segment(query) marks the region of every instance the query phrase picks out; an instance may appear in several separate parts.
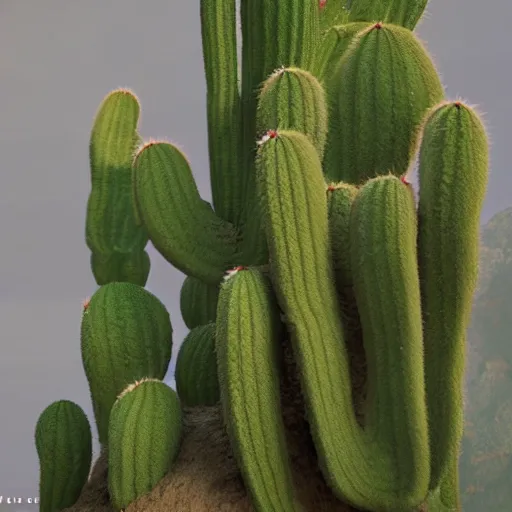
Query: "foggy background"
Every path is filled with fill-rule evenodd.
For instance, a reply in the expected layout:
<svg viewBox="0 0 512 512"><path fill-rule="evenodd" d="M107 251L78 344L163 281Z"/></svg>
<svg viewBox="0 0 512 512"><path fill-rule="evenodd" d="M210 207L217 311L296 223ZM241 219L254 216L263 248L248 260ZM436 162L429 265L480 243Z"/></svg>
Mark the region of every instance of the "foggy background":
<svg viewBox="0 0 512 512"><path fill-rule="evenodd" d="M0 330L2 349L0 360L0 496L38 496L38 462L33 439L35 425L41 411L54 400L69 399L78 403L88 415L96 435L86 378L82 367L79 340L81 301L95 291L84 235L86 201L89 193L88 142L94 116L103 97L115 87L130 87L138 96L142 105L140 132L144 138L163 137L177 143L186 152L204 199L210 200L206 126L206 103L200 34L199 1L141 0L82 1L46 0L0 0L0 237ZM509 26L512 4L503 1L489 0L483 8L479 0L431 0L428 13L418 31L433 57L451 98L459 96L480 107L492 139L490 184L482 221L512 204L509 162L511 117ZM150 248L152 267L147 289L158 296L170 311L174 329L174 356L187 331L180 317L178 297L183 277ZM5 510L35 510L35 506L11 506ZM172 367L166 380L172 383Z"/></svg>

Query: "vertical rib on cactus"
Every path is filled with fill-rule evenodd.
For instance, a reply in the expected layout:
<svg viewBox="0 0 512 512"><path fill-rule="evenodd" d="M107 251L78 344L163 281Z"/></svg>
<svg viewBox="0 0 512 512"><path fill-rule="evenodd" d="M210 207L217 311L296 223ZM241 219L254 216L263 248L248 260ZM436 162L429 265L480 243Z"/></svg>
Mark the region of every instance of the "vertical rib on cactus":
<svg viewBox="0 0 512 512"><path fill-rule="evenodd" d="M203 56L207 90L207 107L208 141L210 164L210 173L213 203L216 213L222 218L236 225L240 222L241 211L244 203L244 175L242 167L241 152L242 131L241 102L238 86L236 25L236 0L201 0L200 8L201 18Z"/></svg>
<svg viewBox="0 0 512 512"><path fill-rule="evenodd" d="M35 430L35 441L40 467L40 480L39 484L40 500L40 512L56 512L71 506L76 502L89 475L92 457L92 439L90 425L87 417L80 406L68 400L60 400L49 405L40 415Z"/></svg>
<svg viewBox="0 0 512 512"><path fill-rule="evenodd" d="M421 503L427 493L429 477L427 421L423 381L423 355L419 281L416 260L416 215L413 194L398 178L388 177L372 180L361 189L355 201L351 218L351 257L357 301L360 308L368 366L368 399L364 430L358 425L352 405L348 355L344 344L332 268L327 217L327 203L320 161L310 141L303 134L282 131L261 145L258 155L258 178L263 201L274 282L278 299L287 319L301 375L309 422L324 477L337 496L362 509L394 512L407 511Z"/></svg>
<svg viewBox="0 0 512 512"><path fill-rule="evenodd" d="M114 508L121 511L138 498L152 490L168 471L176 457L180 445L182 429L182 414L179 400L174 390L158 379L142 379L131 384L121 393L112 408L108 432L109 446L108 455L109 459L108 482L109 494Z"/></svg>
<svg viewBox="0 0 512 512"><path fill-rule="evenodd" d="M295 498L280 405L278 363L278 352L282 331L277 305L269 281L257 270L240 269L231 274L222 286L219 298L217 329L216 335L219 379L224 415L231 443L246 485L253 499L253 504L258 512L278 511L283 512L295 512L300 510Z"/></svg>
<svg viewBox="0 0 512 512"><path fill-rule="evenodd" d="M187 159L179 149L169 143L156 142L146 144L135 157L133 177L138 211L153 244L163 257L181 271L211 284L220 283L226 269L238 263L238 248L239 236L235 227L215 214L210 207L201 199Z"/></svg>
<svg viewBox="0 0 512 512"><path fill-rule="evenodd" d="M428 110L443 98L443 89L433 64L421 44L409 30L399 26L375 24L357 35L338 65L336 82L331 82L331 114L324 165L327 176L333 181L343 181L358 184L376 176L390 172L399 176L406 172L415 153L421 124Z"/></svg>
<svg viewBox="0 0 512 512"><path fill-rule="evenodd" d="M442 104L431 113L425 124L419 159L420 194L418 211L420 226L418 239L424 325L427 394L429 414L432 465L431 472L431 490L439 485L442 474L452 457L457 457L463 428L463 398L462 394L465 351L465 335L468 324L477 277L480 215L488 179L488 147L486 133L479 119L472 109L459 102Z"/></svg>
<svg viewBox="0 0 512 512"><path fill-rule="evenodd" d="M144 228L136 225L133 209L133 202L131 186L131 179L133 156L140 139L136 131L140 112L140 106L137 98L129 91L122 89L111 92L103 101L97 113L91 135L89 150L91 178L92 186L87 205L86 234L86 244L92 252L104 253L142 251L146 245L148 238Z"/></svg>
<svg viewBox="0 0 512 512"><path fill-rule="evenodd" d="M114 282L99 288L92 297L82 316L81 335L81 346L84 369L89 383L100 443L107 444L108 421L111 408L120 392L133 381L146 377L163 379L168 367L172 351L172 327L169 315L164 305L152 294L139 286L124 282Z"/></svg>
<svg viewBox="0 0 512 512"><path fill-rule="evenodd" d="M322 86L316 78L310 73L295 67L282 67L277 70L263 83L259 97L257 115L257 131L260 137L269 129L279 129L294 130L304 133L310 138L322 158L326 139L328 120L327 105L324 91Z"/></svg>

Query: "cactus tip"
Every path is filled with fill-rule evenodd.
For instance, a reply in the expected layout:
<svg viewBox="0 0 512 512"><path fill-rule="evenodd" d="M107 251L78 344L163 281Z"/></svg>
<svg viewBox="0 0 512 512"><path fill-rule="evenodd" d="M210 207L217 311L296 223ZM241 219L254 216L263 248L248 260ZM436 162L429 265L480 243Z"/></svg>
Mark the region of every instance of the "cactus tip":
<svg viewBox="0 0 512 512"><path fill-rule="evenodd" d="M88 308L90 303L90 297L86 297L82 302L83 311L85 312Z"/></svg>
<svg viewBox="0 0 512 512"><path fill-rule="evenodd" d="M379 30L381 29L383 25L382 26L382 22L377 22L374 26L373 28Z"/></svg>
<svg viewBox="0 0 512 512"><path fill-rule="evenodd" d="M321 9L325 8L327 1L328 0L319 0L319 8Z"/></svg>
<svg viewBox="0 0 512 512"><path fill-rule="evenodd" d="M224 281L226 281L228 280L234 275L240 271L245 270L248 268L244 266L237 266L233 268L226 271L224 277Z"/></svg>
<svg viewBox="0 0 512 512"><path fill-rule="evenodd" d="M408 180L406 175L402 175L400 178L401 182L408 186L411 184Z"/></svg>
<svg viewBox="0 0 512 512"><path fill-rule="evenodd" d="M266 133L258 142L257 144L260 146L266 142L271 139L274 139L278 137L278 133L277 130L273 129L271 129L266 132Z"/></svg>
<svg viewBox="0 0 512 512"><path fill-rule="evenodd" d="M461 101L456 101L455 100L454 105L457 109L460 109L462 105Z"/></svg>

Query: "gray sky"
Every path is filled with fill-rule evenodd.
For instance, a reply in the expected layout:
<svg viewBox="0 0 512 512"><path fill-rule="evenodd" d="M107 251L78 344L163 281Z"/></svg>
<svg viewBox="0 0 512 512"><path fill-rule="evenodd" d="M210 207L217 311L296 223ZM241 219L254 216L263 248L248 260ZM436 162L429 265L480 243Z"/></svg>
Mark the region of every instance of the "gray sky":
<svg viewBox="0 0 512 512"><path fill-rule="evenodd" d="M82 299L94 292L95 286L89 267L89 254L84 241L85 207L89 190L88 141L94 115L101 100L110 90L122 86L131 87L142 102L141 134L145 137L165 137L186 150L203 197L210 200L206 133L205 88L200 40L199 3L158 0L65 1L3 0L0 4L0 150L2 169L0 176L0 231L3 235L2 262L0 269L0 319L3 353L0 363L0 408L3 416L0 425L0 495L34 496L38 493L38 464L33 439L34 426L41 411L55 399L71 399L80 404L92 419L88 390L80 359L79 332ZM488 0L484 12L493 16L483 16L481 0L431 0L428 14L418 31L434 58L450 96L459 96L481 107L492 138L492 173L483 219L512 204L509 194L512 184L507 157L512 114L510 91L509 23L512 7L508 1ZM176 349L186 332L180 316L178 297L183 277L150 248L152 271L147 287L163 301L171 312Z"/></svg>

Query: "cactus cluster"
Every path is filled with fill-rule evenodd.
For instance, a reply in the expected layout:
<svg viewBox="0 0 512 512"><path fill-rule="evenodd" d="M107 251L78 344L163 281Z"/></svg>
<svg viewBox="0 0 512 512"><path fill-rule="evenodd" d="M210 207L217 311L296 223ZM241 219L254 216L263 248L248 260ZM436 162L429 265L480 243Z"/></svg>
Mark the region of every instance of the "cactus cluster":
<svg viewBox="0 0 512 512"><path fill-rule="evenodd" d="M447 100L434 64L413 30L426 8L427 0L240 0L242 63L237 65L236 0L200 0L200 10L205 74L212 205L201 198L186 156L173 144L161 141L142 143L136 127L140 108L136 95L122 88L105 97L94 123L90 147L91 181L86 233L93 273L99 286L82 317L82 356L89 383L101 443L109 449L109 489L113 508L120 510L151 489L172 466L179 449L182 407L219 405L233 452L255 511L303 511L293 479L281 402L282 349L291 342L306 416L321 473L336 498L360 511L409 512L427 504L431 511L459 511L457 463L463 424L462 387L465 335L476 280L479 218L488 180L488 139L478 113L464 102ZM178 354L176 373L178 397L160 382L169 364L172 328L166 308L144 288L151 266L144 246L149 241L168 262L187 275L181 293L181 312L190 331ZM417 159L420 185L417 198L408 178Z"/></svg>

